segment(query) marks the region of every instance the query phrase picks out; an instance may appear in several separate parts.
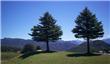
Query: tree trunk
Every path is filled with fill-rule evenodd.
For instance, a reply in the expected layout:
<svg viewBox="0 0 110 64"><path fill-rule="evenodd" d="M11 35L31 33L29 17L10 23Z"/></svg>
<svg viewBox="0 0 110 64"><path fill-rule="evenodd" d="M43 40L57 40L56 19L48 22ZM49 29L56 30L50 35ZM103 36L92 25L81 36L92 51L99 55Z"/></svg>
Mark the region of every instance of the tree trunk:
<svg viewBox="0 0 110 64"><path fill-rule="evenodd" d="M49 41L47 39L46 44L47 48L46 52L49 52Z"/></svg>
<svg viewBox="0 0 110 64"><path fill-rule="evenodd" d="M87 54L90 54L90 47L89 40L90 40L87 36Z"/></svg>

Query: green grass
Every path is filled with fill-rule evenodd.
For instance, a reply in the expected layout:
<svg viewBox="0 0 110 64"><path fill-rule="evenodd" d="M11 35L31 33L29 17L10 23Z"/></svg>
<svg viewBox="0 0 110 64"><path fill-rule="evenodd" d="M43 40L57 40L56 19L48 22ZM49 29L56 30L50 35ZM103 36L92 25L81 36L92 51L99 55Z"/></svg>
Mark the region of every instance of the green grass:
<svg viewBox="0 0 110 64"><path fill-rule="evenodd" d="M18 53L12 52L2 52L1 55L1 60L8 60L17 56L18 56Z"/></svg>
<svg viewBox="0 0 110 64"><path fill-rule="evenodd" d="M1 64L12 64L13 62L10 61L13 59L14 59L20 55L20 54L13 52L1 52ZM8 63L8 62L9 62L10 63Z"/></svg>
<svg viewBox="0 0 110 64"><path fill-rule="evenodd" d="M110 64L110 55L104 55L94 56L96 55L91 56L87 56L77 55L73 55L73 52L55 52L51 53L41 53L33 55L23 59L18 57L19 54L15 55L12 59L12 56L10 60L7 60L7 62L2 62L2 64ZM10 57L10 54L6 54L9 55ZM4 55L4 54L5 53L1 54Z"/></svg>

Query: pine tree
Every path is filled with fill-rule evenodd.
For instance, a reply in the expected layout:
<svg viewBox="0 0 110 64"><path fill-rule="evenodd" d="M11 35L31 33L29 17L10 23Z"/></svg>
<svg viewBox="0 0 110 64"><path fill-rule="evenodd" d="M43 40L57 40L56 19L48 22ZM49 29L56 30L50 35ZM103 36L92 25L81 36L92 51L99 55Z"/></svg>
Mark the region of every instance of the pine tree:
<svg viewBox="0 0 110 64"><path fill-rule="evenodd" d="M41 21L40 24L39 23L36 27L35 25L32 29L31 28L32 34L28 34L31 35L33 40L38 41L42 41L46 42L47 46L46 44L47 50L45 51L49 52L50 51L49 46L49 41L55 41L61 39L60 36L62 35L62 31L60 27L60 25L59 27L56 23L56 20L54 19L53 18L47 11L42 18L41 16L39 20Z"/></svg>
<svg viewBox="0 0 110 64"><path fill-rule="evenodd" d="M100 20L99 22L98 19L97 19L95 14L93 14L86 6L85 8L76 19L75 21L76 25L75 28L72 29L72 32L75 33L75 37L78 38L83 38L87 40L87 54L90 54L90 47L89 43L91 42L89 42L90 40L91 39L95 39L99 37L103 37L104 32L103 31L103 26Z"/></svg>

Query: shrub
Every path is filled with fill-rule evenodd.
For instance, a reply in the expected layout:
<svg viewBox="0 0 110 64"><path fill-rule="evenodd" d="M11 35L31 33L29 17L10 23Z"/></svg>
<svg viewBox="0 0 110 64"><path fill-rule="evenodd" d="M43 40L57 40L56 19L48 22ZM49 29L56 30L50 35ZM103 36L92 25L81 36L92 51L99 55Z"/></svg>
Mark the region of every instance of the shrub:
<svg viewBox="0 0 110 64"><path fill-rule="evenodd" d="M36 50L41 50L40 46L38 46L37 45Z"/></svg>
<svg viewBox="0 0 110 64"><path fill-rule="evenodd" d="M24 46L21 52L23 54L31 54L35 52L36 52L36 46L32 44L28 44L24 45Z"/></svg>

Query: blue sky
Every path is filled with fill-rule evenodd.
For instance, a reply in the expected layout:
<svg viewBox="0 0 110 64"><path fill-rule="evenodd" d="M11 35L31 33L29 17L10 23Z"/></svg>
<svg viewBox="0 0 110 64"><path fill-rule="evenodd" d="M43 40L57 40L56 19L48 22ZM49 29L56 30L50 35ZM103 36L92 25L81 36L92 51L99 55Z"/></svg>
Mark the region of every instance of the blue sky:
<svg viewBox="0 0 110 64"><path fill-rule="evenodd" d="M84 2L80 1L54 1L56 2L52 1L51 2L49 1L41 1L43 2L39 1L7 1L3 2L2 0L2 9L1 7L2 15L2 38L7 37L16 38L31 39L31 37L27 34L32 32L29 30L35 25L36 25L41 21L37 20L41 17L39 16L43 16L43 14L47 11L57 20L57 24L60 25L63 31L62 40L73 40L77 39L75 38L73 33L70 31L74 28L75 24L74 20L76 19L76 18L85 7L87 6L90 10L91 11L95 14L99 21L102 21L104 27L104 31L105 33L103 38L109 38L110 36L110 12L109 14L110 8L110 2L104 1L82 1Z"/></svg>

